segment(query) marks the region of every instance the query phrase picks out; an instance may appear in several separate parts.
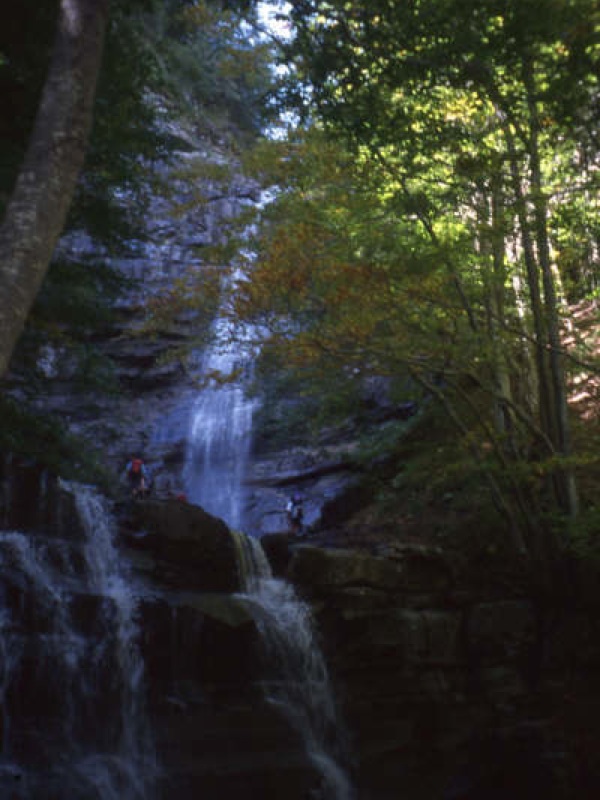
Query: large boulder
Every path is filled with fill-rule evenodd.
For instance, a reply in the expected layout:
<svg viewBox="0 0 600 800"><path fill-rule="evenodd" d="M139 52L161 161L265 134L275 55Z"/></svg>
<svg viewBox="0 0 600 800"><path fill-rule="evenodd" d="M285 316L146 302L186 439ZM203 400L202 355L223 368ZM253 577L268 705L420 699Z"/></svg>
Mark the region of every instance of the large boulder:
<svg viewBox="0 0 600 800"><path fill-rule="evenodd" d="M157 583L179 590L200 589L205 592L233 592L241 590L241 578L238 567L236 540L223 521L209 514L200 507L180 500L146 501L132 504L130 515L122 529L124 540L137 556L135 562L140 570Z"/></svg>

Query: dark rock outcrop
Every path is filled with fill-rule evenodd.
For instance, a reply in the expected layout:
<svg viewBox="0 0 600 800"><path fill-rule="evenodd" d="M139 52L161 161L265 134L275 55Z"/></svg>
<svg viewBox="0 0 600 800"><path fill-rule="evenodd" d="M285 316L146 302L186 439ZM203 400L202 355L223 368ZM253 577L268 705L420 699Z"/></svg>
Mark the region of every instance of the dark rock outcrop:
<svg viewBox="0 0 600 800"><path fill-rule="evenodd" d="M574 560L567 571L570 579L553 598L529 593L522 565L501 564L502 582L462 572L440 547L387 542L374 553L320 547L277 534L265 540L265 549L278 573L286 576L311 606L354 758L359 800L485 800L597 798L600 780L595 753L600 728L598 698L600 647L598 569L588 562ZM264 694L265 678L273 679L272 665L266 662L261 631L243 595L239 563L240 537L202 509L180 501L153 501L125 504L118 509L120 557L138 592L139 647L144 661L146 704L162 772L156 796L221 800L225 797L302 800L318 795L320 778L299 733ZM82 527L69 489L29 465L6 464L2 474L3 520L27 534L4 533L1 540L3 609L6 616L3 709L7 750L19 755L21 767L40 774L65 758L63 683L81 680L80 664L93 671L93 691L69 725L79 744L111 748L125 695L111 673L118 661L118 648L108 658L118 611L115 598L83 584ZM66 632L55 624L64 618L79 649L64 657L48 648L48 641L62 642ZM20 567L31 554L27 536L32 544L44 538L45 565L28 573ZM26 800L46 800L46 787L25 794ZM16 779L8 767L0 776L0 786ZM89 794L72 791L72 800L89 800ZM12 674L10 657L19 661L18 674ZM55 583L64 571L64 588Z"/></svg>
<svg viewBox="0 0 600 800"><path fill-rule="evenodd" d="M239 555L240 537L231 533L224 523L197 506L175 501L136 503L122 519L122 534L125 550L136 572L158 592L159 596L146 595L140 607L143 652L148 688L148 706L162 773L158 786L159 798L221 800L226 797L303 800L317 791L321 778L306 752L306 744L278 707L266 699L263 684L266 675L262 637L242 592Z"/></svg>
<svg viewBox="0 0 600 800"><path fill-rule="evenodd" d="M386 556L293 544L285 573L314 609L324 649L355 749L360 796L371 798L495 798L528 798L541 792L545 798L595 797L600 773L588 765L571 738L591 738L579 716L590 692L589 676L598 662L590 627L597 628L594 604L563 605L554 598L537 599L523 591L507 596L490 587L485 591L470 589L440 548L410 544L388 547ZM514 570L516 587L522 584L522 568ZM582 679L586 688L580 695L572 683ZM568 712L571 727L567 733L562 720ZM284 561L279 542L277 550L280 568Z"/></svg>
<svg viewBox="0 0 600 800"><path fill-rule="evenodd" d="M5 530L12 529L81 540L83 535L81 521L76 510L74 496L69 492L63 490L64 482L32 459L21 459L10 454L0 454L0 527Z"/></svg>
<svg viewBox="0 0 600 800"><path fill-rule="evenodd" d="M200 507L177 500L161 501L147 501L131 504L130 515L122 521L123 538L135 553L135 563L154 583L178 590L201 589L207 592L234 592L242 589L238 572L234 539L224 522L207 513Z"/></svg>
<svg viewBox="0 0 600 800"><path fill-rule="evenodd" d="M254 621L241 602L226 594L213 595L203 592L170 595L162 601L148 601L142 605L143 649L149 693L149 710L163 776L159 783L158 797L167 798L221 800L225 797L259 797L268 800L281 797L304 798L319 779L306 758L303 743L278 710L266 701L261 684L264 673L261 657L261 642Z"/></svg>
<svg viewBox="0 0 600 800"><path fill-rule="evenodd" d="M268 700L264 690L265 676L277 676L265 659L263 637L243 594L238 555L243 540L201 508L178 501L129 502L118 509L120 525L116 540L119 570L109 543L102 508L81 486L63 484L26 467L22 475L10 472L11 493L6 491L7 474L3 475L3 517L21 531L0 531L0 661L2 668L2 763L0 767L0 790L19 800L44 800L61 797L77 800L117 796L118 770L143 769L118 749L131 716L137 718L143 709L151 729L159 767L151 797L214 800L228 797L303 800L316 794L322 778L302 736L277 705ZM21 502L26 489L31 507L41 509L48 500L45 514L29 515ZM77 501L88 497L90 515L84 524ZM122 797L146 797L141 788L133 793L125 778ZM135 617L128 617L134 595ZM133 695L141 686L144 691L134 702ZM146 776L134 774L140 787ZM96 549L89 536L99 538ZM128 584L123 603L124 578Z"/></svg>

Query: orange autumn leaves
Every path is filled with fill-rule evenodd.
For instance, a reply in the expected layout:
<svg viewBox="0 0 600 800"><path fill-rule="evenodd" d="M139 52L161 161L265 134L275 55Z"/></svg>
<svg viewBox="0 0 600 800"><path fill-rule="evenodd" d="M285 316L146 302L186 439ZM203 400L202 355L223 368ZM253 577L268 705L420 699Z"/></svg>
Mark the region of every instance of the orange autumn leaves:
<svg viewBox="0 0 600 800"><path fill-rule="evenodd" d="M350 368L361 374L396 374L400 364L411 357L411 350L422 337L430 336L436 313L413 299L418 295L443 292L445 287L435 271L428 276L403 270L401 258L393 264L360 255L360 245L347 226L335 231L327 212L305 219L280 221L263 240L260 256L251 266L247 280L240 284L233 305L233 312L239 318L259 325L270 348L276 349L284 363L297 369L326 370L334 380L336 370L346 371Z"/></svg>

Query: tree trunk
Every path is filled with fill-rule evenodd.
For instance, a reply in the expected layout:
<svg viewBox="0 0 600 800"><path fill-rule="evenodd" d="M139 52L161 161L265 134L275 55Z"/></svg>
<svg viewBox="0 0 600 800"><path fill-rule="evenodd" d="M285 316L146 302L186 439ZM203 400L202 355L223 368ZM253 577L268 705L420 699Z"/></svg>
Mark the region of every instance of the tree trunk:
<svg viewBox="0 0 600 800"><path fill-rule="evenodd" d="M108 0L60 0L58 24L50 66L27 151L0 229L0 378L6 373L12 353L47 270L57 241L63 229L78 177L82 168L91 126L96 83L101 61L104 35L108 16Z"/></svg>
<svg viewBox="0 0 600 800"><path fill-rule="evenodd" d="M516 455L517 447L513 439L514 433L510 408L507 401L512 401L512 395L508 360L501 342L501 332L505 319L505 285L506 281L504 223L505 212L501 186L501 176L499 171L493 170L490 177L490 244L492 264L492 273L489 280L489 303L490 313L489 328L494 359L494 380L498 399L494 401L494 414L497 430L506 435L507 449Z"/></svg>
<svg viewBox="0 0 600 800"><path fill-rule="evenodd" d="M544 291L544 303L549 350L549 362L553 400L552 406L554 417L552 427L553 440L558 453L566 458L572 455L566 386L563 361L558 304L552 270L547 224L547 204L542 185L538 140L540 125L535 95L534 74L534 67L530 60L525 60L523 66L523 77L528 99L531 131L529 142L530 167L537 247ZM578 507L577 492L572 468L566 467L557 471L555 478L557 495L562 509L572 517L577 515Z"/></svg>

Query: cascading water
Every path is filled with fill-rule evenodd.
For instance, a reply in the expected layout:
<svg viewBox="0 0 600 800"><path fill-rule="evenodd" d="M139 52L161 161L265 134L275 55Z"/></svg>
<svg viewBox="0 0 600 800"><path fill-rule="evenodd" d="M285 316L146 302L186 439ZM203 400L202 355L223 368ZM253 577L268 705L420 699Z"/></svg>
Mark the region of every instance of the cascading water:
<svg viewBox="0 0 600 800"><path fill-rule="evenodd" d="M126 794L121 790L117 797L148 800L151 794L151 785L157 773L149 725L145 714L144 691L144 664L137 647L138 629L135 616L137 601L132 591L133 586L131 576L124 575L119 554L114 545L114 529L101 497L85 487L75 488L76 505L88 536L85 548L85 557L90 588L113 603L115 613L111 633L114 639L113 656L121 689L120 712L120 737L114 759L120 768L124 767L127 773ZM106 773L104 757L92 756L88 763L96 774ZM110 796L104 791L102 795L103 800Z"/></svg>
<svg viewBox="0 0 600 800"><path fill-rule="evenodd" d="M252 425L255 402L246 396L242 379L231 382L217 383L204 389L200 394L193 410L184 474L187 495L189 500L201 506L210 513L222 519L233 529L241 529L243 525L246 494L243 484L251 448ZM243 354L229 341L228 332L223 321L219 319L215 326L215 345L204 355L201 371L203 375L228 375L245 370L247 366Z"/></svg>
<svg viewBox="0 0 600 800"><path fill-rule="evenodd" d="M346 753L324 659L315 640L308 606L300 602L291 586L273 576L259 541L240 533L244 522L245 491L243 483L250 453L254 403L245 395L243 382L227 382L205 390L200 395L193 412L185 470L186 488L189 499L225 521L234 532L241 572L245 580L246 592L243 596L261 635L271 676L262 683L266 699L277 707L303 741L309 763L320 779L320 787L310 796L324 800L351 800L353 793L350 781L340 765ZM202 374L244 372L247 362L233 346L224 322L216 320L215 346L204 356Z"/></svg>
<svg viewBox="0 0 600 800"><path fill-rule="evenodd" d="M85 538L82 548L74 533L72 540L10 531L0 532L0 565L4 579L3 606L0 618L0 697L1 707L0 796L28 800L151 800L157 772L143 701L143 663L137 646L136 603L129 578L125 576L113 542L113 524L101 499L88 487L63 483L63 490L74 495Z"/></svg>
<svg viewBox="0 0 600 800"><path fill-rule="evenodd" d="M284 581L273 577L267 559L258 540L239 534L236 538L240 570L243 574L246 592L243 596L261 634L271 671L269 678L263 682L263 689L268 700L277 706L293 728L301 735L309 761L319 776L321 785L311 796L320 800L352 800L354 793L348 775L341 765L347 757L347 747L337 712L325 661L315 637L310 608L298 598L292 586Z"/></svg>

